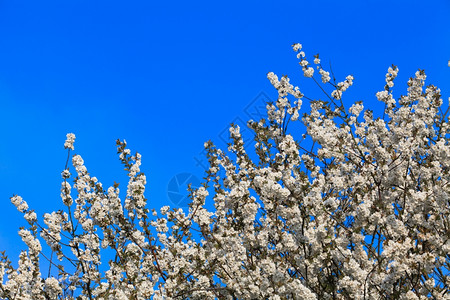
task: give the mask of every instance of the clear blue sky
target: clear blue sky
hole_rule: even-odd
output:
[[[351,73],[356,78],[346,101],[364,100],[367,108],[377,109],[375,92],[383,89],[386,70],[392,64],[398,65],[400,71],[396,87],[396,97],[405,91],[406,81],[419,67],[426,70],[429,82],[441,87],[446,100],[450,94],[450,69],[447,65],[450,55],[450,1],[444,1],[211,1],[198,2],[188,1],[12,1],[2,0],[0,4],[0,197],[0,250],[6,250],[14,261],[25,246],[17,235],[18,228],[26,224],[8,199],[14,194],[20,194],[41,217],[43,213],[63,208],[59,197],[61,176],[67,154],[63,147],[66,132],[74,132],[77,137],[74,149],[83,156],[90,173],[108,187],[115,181],[121,182],[122,191],[126,191],[126,178],[116,154],[115,139],[126,139],[131,149],[143,155],[143,169],[149,181],[146,194],[152,208],[171,204],[166,188],[174,175],[186,172],[202,178],[203,168],[196,164],[205,141],[211,139],[224,149],[221,133],[236,118],[247,121],[246,108],[262,91],[275,100],[276,93],[266,78],[266,73],[287,74],[310,97],[320,97],[320,92],[306,84],[291,47],[294,42],[301,42],[308,57],[320,52],[323,62],[331,62],[339,80]]]

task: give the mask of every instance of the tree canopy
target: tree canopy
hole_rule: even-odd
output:
[[[345,91],[353,85],[353,75],[339,82],[330,70],[323,68],[318,54],[309,62],[299,43],[292,46],[304,75],[318,85],[323,93],[316,98],[306,95],[285,76],[280,78],[271,72],[266,75],[278,92],[278,100],[267,104],[268,119],[248,121],[248,126],[254,135],[254,151],[245,147],[239,126],[231,125],[229,149],[219,150],[211,140],[205,143],[209,165],[201,188],[190,190],[191,202],[187,211],[166,206],[157,211],[149,209],[145,195],[146,177],[140,170],[141,157],[139,153],[132,154],[125,141],[117,141],[118,155],[129,177],[125,198],[121,199],[118,185],[106,188],[88,172],[81,155],[73,155],[75,134],[68,134],[64,145],[68,152],[68,159],[62,175],[61,197],[66,209],[43,215],[43,224],[38,221],[37,215],[19,195],[10,199],[30,225],[18,231],[28,249],[21,252],[16,269],[4,253],[0,263],[0,298],[9,299],[449,299],[450,274],[450,157],[448,108],[444,110],[440,89],[432,85],[425,86],[426,74],[420,69],[408,82],[407,94],[395,100],[392,93],[398,67],[388,67],[384,89],[375,95],[384,107],[383,116],[377,117],[359,101],[346,108]],[[300,114],[303,102],[309,102],[310,111]],[[41,260],[49,261],[50,270],[41,270]],[[44,253],[41,240],[51,248],[50,253]],[[299,124],[303,131],[289,130],[293,124]],[[207,209],[206,201],[212,201],[214,209]]]

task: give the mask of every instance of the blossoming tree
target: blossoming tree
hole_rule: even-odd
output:
[[[43,224],[38,222],[37,215],[19,195],[10,199],[30,225],[18,232],[29,249],[20,254],[17,269],[4,253],[0,263],[0,298],[9,299],[426,299],[450,299],[450,184],[450,153],[448,116],[441,109],[443,103],[439,89],[431,85],[424,89],[425,73],[419,70],[408,82],[408,93],[396,101],[391,92],[399,68],[393,66],[387,70],[385,89],[375,95],[384,105],[383,118],[377,118],[359,102],[345,108],[343,100],[345,91],[354,83],[351,75],[339,83],[322,67],[318,54],[310,64],[299,43],[294,48],[305,76],[311,78],[321,87],[326,101],[309,99],[285,77],[279,78],[271,72],[267,77],[278,92],[278,101],[267,105],[268,118],[247,123],[254,133],[255,151],[247,152],[238,126],[231,126],[228,152],[217,149],[212,142],[205,143],[210,166],[202,187],[191,191],[191,202],[187,211],[162,207],[159,213],[149,209],[144,194],[147,177],[140,171],[141,155],[131,153],[124,141],[117,141],[119,157],[128,172],[129,179],[125,199],[120,199],[118,185],[104,189],[101,183],[88,172],[80,155],[70,157],[77,176],[72,177],[67,163],[62,175],[61,198],[67,209],[44,215]],[[287,129],[292,121],[303,125],[306,133],[296,138]],[[302,99],[310,100],[310,112],[299,119]],[[65,148],[72,153],[75,136],[68,133]],[[41,266],[42,260],[47,260],[51,270],[46,275]],[[214,209],[209,211],[204,203],[213,200]],[[51,253],[44,253],[41,242],[48,244]],[[305,149],[304,139],[310,139],[314,145]]]

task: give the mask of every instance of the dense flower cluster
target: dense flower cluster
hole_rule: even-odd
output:
[[[393,66],[388,69],[384,90],[375,95],[385,106],[383,118],[377,118],[358,101],[346,110],[342,98],[355,79],[350,75],[338,83],[322,68],[318,54],[314,60],[328,101],[310,100],[310,112],[301,118],[299,113],[304,95],[284,75],[280,80],[273,72],[266,75],[278,92],[277,102],[267,104],[268,119],[247,123],[255,135],[255,151],[247,154],[239,126],[231,126],[228,152],[217,149],[212,142],[205,143],[209,165],[203,186],[191,191],[191,202],[187,211],[163,206],[159,212],[148,210],[145,196],[146,176],[140,171],[141,154],[131,154],[124,141],[117,141],[119,157],[129,176],[125,199],[121,199],[118,184],[105,190],[100,182],[89,174],[81,156],[75,154],[71,160],[76,176],[72,178],[67,165],[62,174],[61,199],[68,209],[44,215],[44,225],[39,224],[36,214],[19,195],[10,199],[31,226],[18,232],[29,250],[21,252],[17,269],[4,254],[0,261],[0,299],[300,299],[450,299],[450,153],[448,116],[441,109],[443,103],[439,89],[431,85],[424,89],[425,73],[419,70],[408,82],[408,93],[395,101],[391,91],[399,69]],[[294,44],[304,75],[314,79],[314,70],[307,60],[301,44]],[[298,141],[289,132],[288,122],[302,122],[306,131]],[[61,263],[56,264],[42,249],[39,236],[44,240]],[[47,259],[55,272],[42,275],[40,267],[41,259]],[[73,150],[74,134],[68,134],[65,149]],[[214,202],[214,211],[207,210],[206,201]],[[114,258],[105,261],[108,253]]]
[[[66,136],[66,140],[64,144],[65,149],[69,149],[74,150],[74,146],[73,145],[75,141],[75,135],[72,133],[68,133]]]

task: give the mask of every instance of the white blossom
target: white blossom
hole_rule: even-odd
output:
[[[66,136],[66,140],[64,144],[64,148],[67,149],[69,149],[74,150],[74,146],[73,145],[75,141],[75,135],[72,133],[68,133]]]

